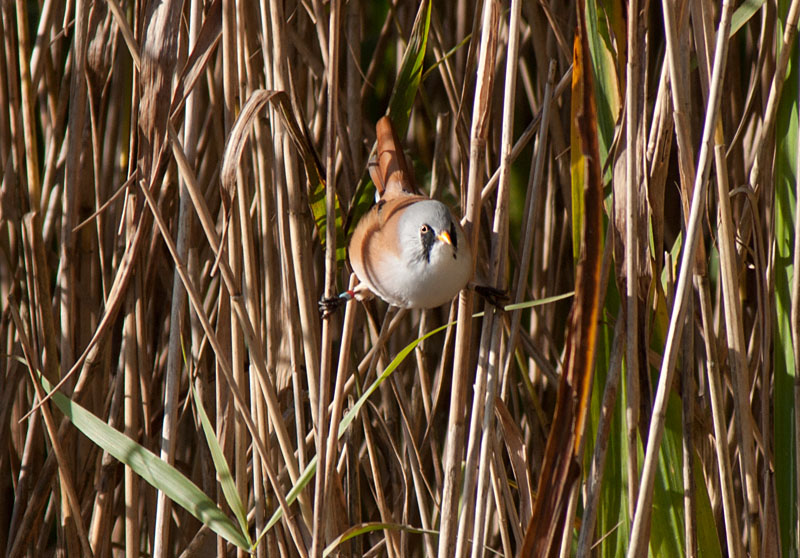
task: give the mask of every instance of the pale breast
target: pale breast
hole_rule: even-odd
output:
[[[430,308],[437,307],[451,300],[469,281],[472,270],[472,256],[462,229],[458,225],[458,253],[451,244],[437,243],[428,259],[413,258],[408,250],[414,250],[408,238],[401,242],[397,226],[402,211],[418,201],[428,201],[425,197],[408,195],[380,202],[358,222],[349,246],[349,256],[351,267],[361,283],[365,284],[373,293],[390,304],[405,308]]]

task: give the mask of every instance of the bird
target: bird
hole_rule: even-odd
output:
[[[459,221],[443,202],[416,193],[400,142],[389,117],[384,115],[376,124],[377,143],[376,158],[368,167],[380,197],[373,207],[358,221],[348,246],[348,262],[360,283],[355,288],[340,295],[340,299],[365,300],[375,296],[396,307],[408,309],[428,309],[440,306],[452,300],[471,280],[473,273],[473,256],[469,241]]]

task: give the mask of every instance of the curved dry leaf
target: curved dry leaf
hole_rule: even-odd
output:
[[[518,487],[520,502],[520,522],[526,524],[530,521],[532,512],[533,494],[530,476],[530,468],[527,458],[527,449],[520,429],[504,402],[498,397],[495,401],[495,412],[503,431],[503,437]]]
[[[183,106],[188,95],[205,68],[219,41],[222,33],[222,0],[214,0],[204,19],[193,50],[186,62],[182,71],[175,90],[170,111],[173,118]]]
[[[236,172],[254,120],[259,117],[268,103],[272,105],[293,142],[300,153],[310,187],[307,196],[314,218],[320,240],[324,244],[326,221],[325,191],[326,185],[325,180],[326,172],[312,144],[305,127],[300,125],[301,119],[297,115],[287,93],[283,91],[265,90],[261,89],[253,92],[237,118],[232,129],[225,148],[220,176],[221,184],[221,193],[226,219],[236,190],[235,186]],[[337,232],[342,232],[339,201],[336,196]],[[343,246],[345,242],[341,238],[336,246]]]

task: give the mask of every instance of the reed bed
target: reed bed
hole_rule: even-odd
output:
[[[107,1],[10,0],[0,3],[0,554],[6,556],[390,556],[628,556],[796,556],[800,549],[800,380],[800,289],[798,227],[798,0],[422,1]],[[476,256],[475,283],[503,293],[488,301],[469,287],[443,309],[399,311],[380,301],[350,302],[329,316],[321,317],[317,301],[353,287],[346,256],[347,237],[375,199],[367,168],[375,146],[375,122],[386,113],[393,119],[422,190],[448,204],[461,219]]]

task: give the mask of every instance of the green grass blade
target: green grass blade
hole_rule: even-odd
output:
[[[183,474],[150,451],[120,432],[114,429],[96,416],[59,392],[55,392],[52,396],[53,401],[78,430],[94,443],[130,468],[150,485],[166,494],[172,501],[185,509],[201,522],[226,540],[244,550],[249,550],[251,546],[248,535],[241,530],[218,508],[214,502]],[[42,375],[38,376],[44,388],[49,394],[53,387]]]
[[[732,37],[758,12],[764,3],[764,0],[743,0],[742,2],[733,13],[731,21],[730,36]]]
[[[574,296],[574,291],[570,291],[562,294],[535,300],[522,302],[514,304],[510,304],[503,307],[506,312],[530,308],[558,301]]]
[[[658,470],[656,475],[652,507],[650,548],[654,556],[668,556],[677,558],[685,555],[684,506],[683,508],[682,450],[681,401],[677,394],[672,393],[669,399],[663,439],[658,453]]]
[[[411,110],[422,78],[424,57],[426,52],[428,35],[430,27],[431,5],[430,1],[424,1],[420,7],[416,17],[394,86],[389,104],[389,113],[399,137],[403,137],[407,130]]]
[[[606,167],[606,161],[614,136],[614,129],[621,110],[624,93],[619,90],[620,80],[617,74],[618,70],[615,60],[618,54],[614,49],[613,44],[628,40],[625,36],[617,36],[625,32],[622,4],[619,0],[598,2],[594,0],[586,0],[587,34],[591,55],[595,94],[597,109],[598,143],[601,160],[601,168]],[[610,177],[610,166],[604,179],[607,181]]]
[[[403,531],[414,534],[429,534],[438,535],[438,532],[409,526],[389,523],[364,523],[350,528],[340,535],[330,544],[323,550],[323,557],[327,557],[341,544],[357,536],[371,532],[377,531],[394,530]]]
[[[797,365],[794,361],[791,331],[791,288],[793,277],[793,253],[796,234],[794,227],[796,186],[797,182],[796,151],[798,136],[798,95],[797,46],[794,47],[778,110],[775,133],[774,232],[773,248],[775,253],[774,259],[773,336],[774,382],[772,394],[775,482],[782,550],[784,556],[797,556],[800,550],[797,546],[797,506],[795,425],[795,408],[793,394]],[[778,22],[779,37],[783,35],[789,1],[781,0],[778,9]]]
[[[241,532],[245,534],[248,541],[248,546],[252,545],[249,536],[246,510],[240,498],[229,467],[215,434],[214,429],[209,420],[201,401],[197,396],[194,386],[190,381],[191,394],[196,407],[212,458],[218,478],[228,505],[233,512],[238,521]]]
[[[696,510],[696,528],[698,548],[698,555],[704,558],[722,558],[722,551],[719,533],[708,493],[708,489],[702,469],[702,462],[699,455],[695,453],[693,472]]]

